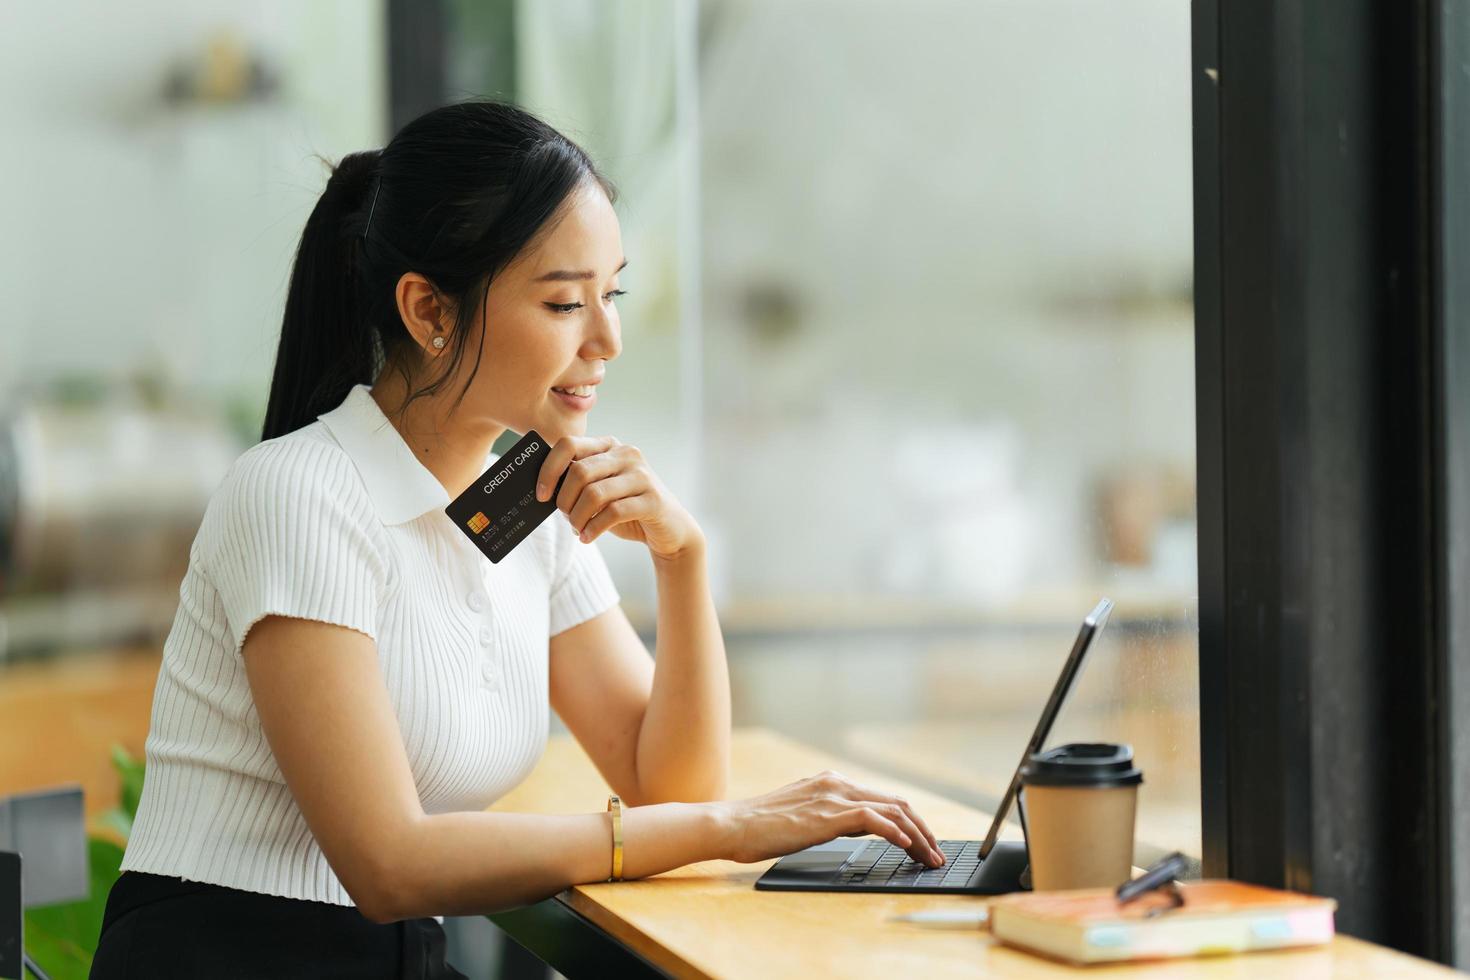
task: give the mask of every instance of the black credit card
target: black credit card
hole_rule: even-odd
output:
[[[499,562],[556,510],[556,498],[567,475],[564,470],[548,500],[539,502],[535,496],[537,478],[551,446],[532,429],[513,447],[497,458],[493,465],[445,509],[447,515],[482,551],[494,564]]]

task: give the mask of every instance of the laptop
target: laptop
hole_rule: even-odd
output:
[[[1024,811],[1017,799],[1021,783],[1020,770],[1031,754],[1040,751],[1080,670],[1085,654],[1106,623],[1114,604],[1104,597],[1086,617],[983,841],[939,841],[946,863],[936,870],[911,859],[904,850],[879,838],[839,838],[781,858],[754,885],[759,890],[974,894],[1000,894],[1029,888],[1026,845],[1024,841],[998,841],[999,833],[1012,804],[1017,803],[1024,837],[1025,827]]]

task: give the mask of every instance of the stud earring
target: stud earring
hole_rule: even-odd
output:
[[[436,336],[431,340],[432,346],[436,349],[442,349],[445,345],[445,338],[441,336]]]

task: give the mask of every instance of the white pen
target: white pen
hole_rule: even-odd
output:
[[[988,909],[934,909],[890,917],[890,921],[906,922],[941,929],[983,929],[988,927],[989,919]]]

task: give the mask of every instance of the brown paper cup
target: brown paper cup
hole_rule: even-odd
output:
[[[1143,775],[1133,766],[1130,746],[1098,743],[1074,743],[1033,755],[1022,771],[1024,812],[1033,890],[1042,891],[1116,886],[1131,878],[1137,793]]]

